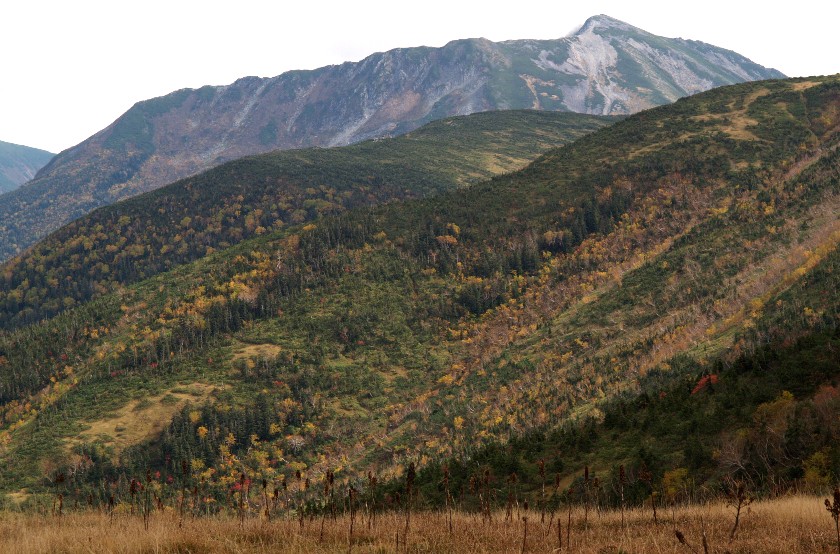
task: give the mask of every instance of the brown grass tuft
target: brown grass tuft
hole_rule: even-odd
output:
[[[653,524],[649,507],[625,509],[625,528],[621,524],[621,511],[603,510],[601,516],[584,525],[582,505],[572,509],[573,544],[559,544],[559,537],[522,505],[523,516],[505,525],[479,525],[477,515],[454,510],[452,534],[442,512],[412,511],[410,542],[404,543],[402,534],[405,517],[402,508],[379,514],[380,524],[370,529],[351,518],[350,510],[326,520],[322,538],[318,524],[300,527],[294,510],[277,512],[270,521],[250,510],[241,526],[235,504],[226,515],[180,518],[176,507],[154,512],[146,531],[141,513],[130,514],[127,506],[117,505],[112,516],[107,510],[76,512],[67,508],[60,522],[49,514],[27,514],[0,511],[0,552],[23,554],[50,552],[73,554],[117,552],[127,554],[200,552],[209,554],[239,552],[262,554],[281,552],[292,554],[347,552],[350,546],[355,553],[431,552],[449,554],[473,554],[503,552],[572,552],[583,554],[606,552],[669,552],[690,551],[675,535],[676,528],[693,551],[721,552],[732,528],[732,508],[721,502],[691,506],[678,506],[666,518],[668,525]],[[807,553],[830,554],[837,552],[835,530],[828,525],[823,497],[796,496],[770,501],[753,501],[748,518],[742,518],[733,552],[747,552],[803,554]],[[349,504],[358,508],[361,496]]]

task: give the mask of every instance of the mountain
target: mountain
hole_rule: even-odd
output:
[[[520,108],[583,112],[593,114],[628,114],[717,86],[750,80],[783,77],[779,72],[764,68],[735,53],[698,42],[658,37],[606,16],[591,17],[575,35],[557,40],[523,40],[495,43],[485,39],[458,40],[439,48],[405,48],[374,54],[361,61],[307,71],[292,71],[273,78],[247,77],[227,86],[182,90],[137,104],[112,124],[84,142],[58,155],[28,186],[0,200],[0,260],[7,259],[65,223],[103,205],[144,192],[232,159],[281,148],[346,145],[360,140],[403,133],[435,119],[481,111]]]
[[[140,282],[118,288],[41,323],[0,334],[0,488],[10,491],[51,489],[103,501],[103,484],[160,470],[164,494],[173,497],[190,482],[221,503],[241,476],[276,483],[301,471],[316,482],[331,468],[341,481],[373,471],[384,480],[398,475],[410,460],[424,467],[453,455],[459,461],[532,431],[547,432],[581,424],[583,431],[568,439],[582,458],[598,442],[601,464],[633,458],[652,446],[658,448],[657,472],[678,470],[688,459],[739,476],[734,466],[759,445],[797,446],[785,451],[787,471],[749,476],[760,484],[799,483],[800,475],[840,454],[830,434],[813,436],[807,431],[820,421],[836,421],[837,405],[829,389],[840,374],[835,348],[840,309],[837,287],[840,235],[840,77],[755,82],[719,88],[629,117],[548,152],[520,171],[426,198],[359,208],[259,235]],[[642,403],[628,405],[636,435],[598,435],[597,424],[621,425],[621,401],[635,398]],[[709,405],[679,387],[715,384],[734,388]],[[695,432],[700,425],[704,433],[681,451],[655,442]],[[720,440],[720,453],[713,455],[706,440]],[[791,424],[782,444],[777,423]],[[91,267],[71,257],[81,275]]]
[[[54,154],[38,149],[4,142],[0,141],[0,194],[13,190],[35,177],[37,171],[48,163]]]
[[[570,422],[558,427],[542,426],[515,434],[507,441],[493,441],[473,451],[469,457],[458,456],[434,462],[418,473],[417,489],[428,505],[445,506],[445,492],[440,489],[441,466],[448,466],[451,490],[469,489],[469,480],[486,470],[499,481],[516,473],[518,493],[539,506],[546,481],[560,475],[562,490],[554,492],[571,498],[583,496],[585,472],[589,473],[590,485],[604,505],[651,505],[651,494],[664,496],[667,501],[726,487],[733,477],[747,483],[753,494],[772,494],[793,484],[817,494],[830,487],[836,473],[840,427],[836,419],[840,406],[837,384],[838,364],[835,354],[840,345],[838,327],[827,326],[815,329],[789,328],[797,338],[777,339],[741,355],[713,357],[707,367],[666,383],[656,377],[643,381],[639,393],[617,398],[601,404],[599,417]],[[824,283],[811,291],[819,294],[831,286],[838,287],[836,250],[833,262],[822,268]],[[814,279],[807,279],[788,299],[815,285]],[[396,479],[384,489],[393,495],[403,485]],[[573,485],[578,492],[567,492]]]
[[[351,208],[443,192],[524,167],[542,153],[613,122],[620,118],[566,113],[509,110],[443,119],[396,138],[374,140],[344,147],[281,151],[239,159],[157,190],[97,210],[63,227],[8,263],[0,274],[0,329],[33,322],[121,286],[135,282],[255,236]]]

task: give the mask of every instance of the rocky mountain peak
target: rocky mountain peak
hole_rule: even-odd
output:
[[[624,22],[604,14],[600,14],[588,18],[580,29],[580,30],[573,34],[578,35],[588,33],[592,33],[600,29],[639,30],[634,27]]]
[[[403,48],[370,55],[363,60],[306,71],[291,71],[272,78],[245,77],[227,86],[184,89],[156,99],[139,102],[114,123],[82,143],[60,154],[26,187],[0,198],[0,261],[14,255],[59,226],[98,207],[150,190],[233,159],[278,149],[337,146],[407,132],[435,119],[501,109],[526,109],[574,112],[603,115],[632,113],[718,86],[752,80],[784,77],[732,52],[701,43],[655,36],[604,14],[589,18],[579,32],[563,39],[493,42],[486,39],[455,40],[440,48]]]

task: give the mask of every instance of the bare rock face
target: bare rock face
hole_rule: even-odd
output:
[[[735,53],[695,41],[661,38],[606,16],[594,16],[574,35],[556,40],[521,40],[496,43],[483,39],[458,40],[439,48],[405,48],[374,54],[361,61],[307,71],[293,71],[271,78],[246,77],[226,86],[187,89],[138,103],[111,125],[80,144],[56,156],[28,185],[0,197],[0,260],[7,259],[65,223],[103,205],[156,188],[231,159],[278,149],[344,145],[362,140],[406,132],[434,119],[489,110],[526,108],[601,114],[628,114],[717,86],[752,80],[784,77],[779,71],[769,70]]]

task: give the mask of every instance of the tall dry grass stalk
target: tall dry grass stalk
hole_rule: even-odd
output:
[[[405,527],[403,536],[404,538],[403,542],[406,552],[408,548],[408,536],[410,527],[411,515],[412,499],[414,492],[414,487],[416,475],[416,468],[414,462],[410,462],[406,475],[406,489],[405,512]]]
[[[654,487],[653,480],[653,474],[649,470],[646,465],[643,464],[638,475],[639,480],[647,486],[650,492],[650,498],[653,520],[656,525],[658,522],[656,507],[656,498],[657,494]]]
[[[445,507],[449,534],[451,535],[453,531],[452,515],[453,509],[453,501],[450,488],[450,471],[448,465],[444,465],[442,468],[443,480],[443,485],[445,493]]]
[[[705,554],[709,554],[709,544],[706,529],[705,523],[702,516],[700,520],[701,522],[701,529],[702,535],[701,544],[703,548]]]
[[[353,485],[351,484],[348,489],[349,516],[350,522],[349,526],[348,547],[348,553],[352,552],[356,514],[356,501],[357,491]]]
[[[525,554],[527,546],[528,528],[528,513],[529,505],[527,499],[523,505],[523,514],[522,518],[523,526],[523,539],[521,549],[521,554]]]
[[[148,530],[152,510],[151,485],[152,478],[150,469],[146,471],[146,484],[142,487],[144,495],[143,501],[142,512],[145,530]]]
[[[513,510],[515,501],[515,489],[518,478],[515,472],[508,476],[507,480],[508,490],[506,507],[505,518],[505,522],[510,522],[513,518]]]
[[[541,515],[540,518],[541,524],[545,522],[546,503],[545,486],[546,481],[545,466],[545,461],[541,458],[538,462],[538,473],[540,477],[541,482],[540,503],[540,511]]]
[[[378,510],[376,501],[377,497],[377,492],[378,478],[373,473],[369,471],[367,476],[368,480],[368,493],[369,497],[368,516],[368,529],[371,530],[375,522],[375,518]]]
[[[624,492],[625,486],[627,482],[626,474],[624,465],[620,465],[619,472],[620,505],[621,517],[622,523],[622,527],[626,526],[625,525],[625,519],[624,515],[625,507],[625,497]]]
[[[490,487],[491,479],[491,475],[489,469],[485,469],[482,476],[478,482],[478,491],[482,517],[482,521],[485,523],[492,523],[492,503]]]
[[[688,542],[683,532],[678,529],[674,529],[674,533],[678,542],[685,547],[695,554],[699,554],[697,550]]]
[[[824,503],[827,511],[829,512],[835,522],[835,526],[838,554],[840,554],[840,488],[835,488],[833,496],[833,504],[829,499],[825,499]]]
[[[742,510],[753,502],[753,497],[749,494],[743,481],[732,481],[729,487],[728,496],[729,500],[728,505],[735,509],[735,520],[729,538],[730,543],[734,541],[740,523],[740,519]]]
[[[590,504],[590,474],[589,467],[587,464],[584,469],[584,480],[583,485],[584,489],[584,526],[588,526],[588,519]]]
[[[566,541],[567,549],[571,549],[571,544],[570,540],[571,536],[572,518],[572,505],[571,498],[574,493],[574,489],[570,488],[568,492],[568,515],[566,531]]]
[[[322,513],[319,537],[319,543],[323,541],[324,530],[328,509],[332,512],[333,520],[335,517],[335,510],[333,493],[334,485],[334,474],[331,470],[327,470],[324,480],[323,490]]]
[[[555,475],[554,487],[553,487],[550,499],[549,499],[553,506],[558,495],[560,486],[561,478],[560,473]],[[552,506],[549,522],[548,528],[545,532],[549,535],[555,518],[555,514],[556,510]],[[558,538],[559,536],[560,530],[562,527],[558,518]]]
[[[246,475],[243,471],[240,476],[239,483],[239,493],[238,512],[240,521],[240,525],[244,525],[245,513],[245,506],[246,484]]]

